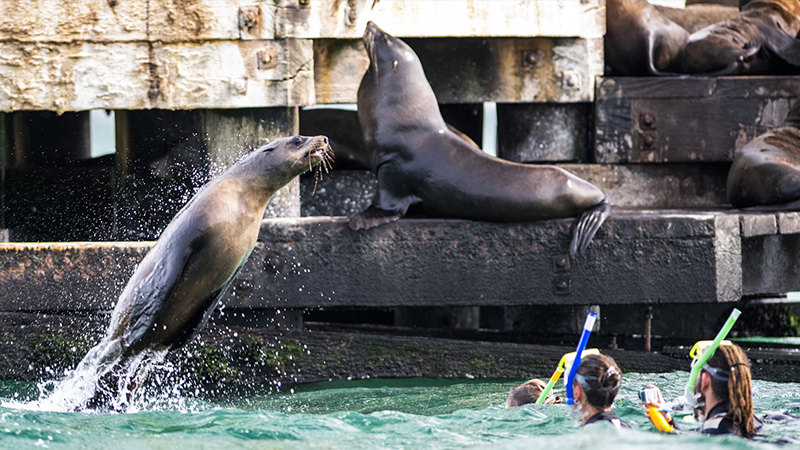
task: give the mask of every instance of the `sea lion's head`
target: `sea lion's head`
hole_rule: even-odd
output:
[[[266,181],[266,189],[275,192],[297,176],[318,166],[328,171],[333,160],[333,151],[326,136],[293,136],[276,139],[250,153],[237,164],[238,168],[237,172],[243,172],[248,173],[259,179]]]
[[[724,22],[701,29],[690,35],[683,52],[682,69],[684,73],[714,75],[731,75],[747,72],[761,46],[739,30]]]
[[[414,66],[421,66],[415,53],[405,42],[381,30],[374,22],[368,21],[362,40],[365,48],[370,60],[370,70],[378,71],[391,70],[395,72],[406,67],[415,62]]]

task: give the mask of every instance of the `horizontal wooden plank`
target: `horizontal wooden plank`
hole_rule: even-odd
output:
[[[391,225],[360,232],[349,231],[346,219],[311,218],[266,220],[262,228],[263,253],[251,259],[262,261],[265,272],[258,266],[245,268],[252,286],[244,306],[262,306],[261,300],[287,307],[369,306],[468,306],[483,305],[656,303],[678,298],[691,302],[737,301],[741,294],[741,260],[738,217],[715,214],[669,214],[618,212],[605,224],[584,256],[561,266],[556,261],[565,261],[573,219],[514,224],[404,219]]]
[[[531,39],[513,38],[436,38],[430,39],[404,39],[418,55],[430,83],[440,103],[479,103],[490,101],[505,103],[532,102],[588,102],[594,99],[594,79],[603,71],[602,39],[562,38],[535,38]],[[316,101],[321,104],[338,103],[355,103],[358,86],[369,62],[361,41],[338,39],[315,40],[314,49],[314,62]]]
[[[249,41],[216,41],[199,44],[123,43],[102,44],[86,43],[55,44],[27,43],[0,43],[0,91],[7,93],[0,98],[0,111],[27,110],[53,110],[58,112],[97,109],[137,109],[160,108],[166,109],[233,108],[304,105],[314,103],[312,42],[303,40],[253,40]]]
[[[457,36],[488,37],[508,36],[531,37],[536,36],[601,38],[605,32],[604,0],[524,0],[513,2],[498,2],[490,0],[476,0],[468,2],[454,2],[447,0],[401,0],[378,2],[371,0],[317,0],[306,2],[295,0],[264,2],[253,0],[197,0],[178,2],[171,0],[150,0],[146,2],[135,2],[100,0],[33,0],[22,2],[14,0],[0,0],[0,41],[11,40],[30,42],[128,42],[132,41],[191,42],[212,40],[289,38],[360,38],[368,21],[374,21],[393,34],[406,37],[436,37]]]
[[[194,0],[186,2],[177,2],[170,0],[131,1],[87,0],[28,0],[21,2],[14,0],[0,0],[0,41],[43,42],[86,42],[103,43],[140,41],[163,42],[190,42],[239,39],[273,39],[275,6],[251,0]]]
[[[532,37],[536,36],[600,38],[605,34],[605,0],[523,0],[517,1],[475,0],[454,2],[450,0],[399,0],[385,1],[363,0],[317,0],[305,2],[294,0],[279,0],[277,4],[276,23],[276,36],[283,37],[316,38],[360,38],[368,21],[373,21],[389,33],[399,37],[447,37],[451,36],[494,37]]]
[[[566,219],[530,223],[504,224],[450,220],[402,219],[396,223],[361,232],[348,230],[346,219],[325,217],[264,220],[259,244],[223,302],[228,308],[307,308],[353,306],[362,307],[580,305],[699,303],[737,301],[743,295],[764,296],[800,289],[800,276],[795,260],[800,248],[800,232],[742,238],[739,214],[668,211],[615,211],[592,242],[586,255],[570,260],[565,257],[574,220]],[[96,243],[0,243],[0,311],[110,311],[133,271],[153,242],[100,242]],[[782,214],[764,214],[781,220]]]

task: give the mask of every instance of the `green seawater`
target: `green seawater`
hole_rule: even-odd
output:
[[[665,374],[626,374],[615,405],[617,414],[634,426],[634,430],[618,430],[604,423],[581,428],[572,421],[565,405],[531,405],[507,409],[502,407],[509,389],[523,380],[406,379],[400,380],[375,379],[359,381],[334,381],[292,387],[249,389],[241,395],[220,387],[213,396],[198,388],[197,395],[175,394],[168,386],[135,404],[134,413],[63,413],[38,411],[28,402],[37,398],[39,389],[32,383],[0,382],[0,448],[15,449],[40,448],[121,450],[126,449],[455,449],[651,449],[685,450],[742,449],[787,449],[800,447],[800,421],[766,423],[758,440],[748,440],[731,436],[703,436],[691,431],[698,426],[679,417],[680,436],[658,433],[643,415],[636,392],[647,383],[657,384],[669,400],[681,394],[688,375],[685,371]],[[800,416],[800,383],[754,382],[754,399],[758,415],[780,412]],[[558,383],[556,393],[563,395],[563,383]]]

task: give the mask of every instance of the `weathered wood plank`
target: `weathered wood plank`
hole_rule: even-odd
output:
[[[800,250],[800,234],[769,235],[762,235],[743,239],[742,244],[743,255],[742,260],[743,294],[748,296],[763,297],[782,294],[789,292],[800,291],[800,266],[797,261]]]
[[[249,0],[196,0],[179,2],[172,0],[130,1],[88,0],[30,0],[22,2],[11,0],[0,0],[0,41],[41,42],[84,42],[103,43],[140,41],[163,42],[191,42],[255,38],[260,39],[273,39],[275,10],[274,6]]]
[[[278,0],[275,24],[277,37],[318,38],[360,38],[368,21],[372,20],[389,33],[399,37],[448,37],[452,36],[493,37],[532,37],[536,36],[601,38],[605,33],[605,2],[601,0],[524,0],[512,2],[500,2],[492,0],[477,0],[458,2],[446,0],[398,0],[378,2],[371,0],[330,0],[316,1]]]
[[[771,235],[741,238],[738,214],[668,213],[664,211],[616,211],[591,244],[587,254],[564,265],[573,219],[517,224],[403,219],[395,224],[357,233],[348,229],[344,218],[266,219],[259,244],[224,302],[231,308],[291,308],[351,306],[391,307],[398,306],[496,306],[530,305],[694,303],[736,301],[745,296],[765,296],[800,290],[800,273],[795,261],[800,251],[800,233]],[[107,243],[28,243],[0,244],[0,311],[86,311],[110,309],[139,261],[153,243]]]
[[[135,109],[162,108],[166,109],[233,108],[304,105],[314,103],[313,68],[313,47],[311,41],[297,40],[252,40],[248,41],[217,41],[175,44],[138,42],[101,44],[89,43],[28,43],[0,44],[0,91],[7,93],[0,98],[0,110],[45,110],[64,111],[98,109]]]
[[[505,103],[532,102],[586,102],[594,99],[594,78],[603,72],[602,39],[564,38],[461,38],[415,39],[404,39],[418,55],[439,103],[479,103],[490,101]],[[316,97],[317,103],[355,103],[358,86],[368,64],[368,58],[360,41],[333,39],[315,40],[314,51],[314,62]]]
[[[267,264],[267,272],[256,271],[249,305],[260,305],[258,298],[277,299],[278,304],[289,307],[368,306],[432,306],[643,303],[664,302],[677,297],[694,302],[736,301],[741,295],[741,259],[738,217],[708,214],[671,214],[655,216],[644,213],[616,213],[601,229],[586,255],[568,263],[569,271],[555,262],[565,260],[573,220],[567,219],[534,223],[504,224],[465,221],[403,220],[391,225],[361,232],[350,231],[344,219],[266,220],[262,228],[263,254],[254,258]],[[246,268],[244,273],[253,273],[253,268]],[[693,286],[688,293],[684,286]]]
[[[733,159],[734,150],[783,121],[796,98],[800,83],[800,77],[734,77],[704,78],[689,77],[685,78],[665,78],[656,80],[641,78],[609,78],[598,81],[595,121],[595,160],[606,163],[719,162],[729,162]]]

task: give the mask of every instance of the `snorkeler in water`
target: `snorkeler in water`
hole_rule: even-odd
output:
[[[743,350],[737,345],[726,341],[716,349],[715,353],[702,368],[695,383],[696,406],[694,410],[696,420],[703,422],[698,431],[705,434],[732,434],[750,438],[756,436],[758,420],[754,416],[751,385],[752,381],[749,361]],[[649,385],[647,389],[653,389],[652,394],[642,401],[645,407],[650,404],[660,409],[664,407],[663,397],[657,387]],[[673,428],[674,420],[668,412],[665,418]],[[646,415],[651,414],[650,410],[646,410]]]
[[[599,354],[586,356],[582,359],[575,375],[572,387],[574,399],[571,414],[584,425],[600,422],[608,422],[619,428],[632,428],[628,424],[622,421],[612,410],[612,404],[620,388],[622,379],[622,373],[613,358],[606,355]]]
[[[546,387],[546,382],[536,378],[527,381],[520,385],[514,387],[509,394],[506,400],[505,406],[510,407],[521,406],[526,404],[535,403]],[[552,395],[548,395],[542,403],[545,404],[551,404],[562,403],[562,398]]]

